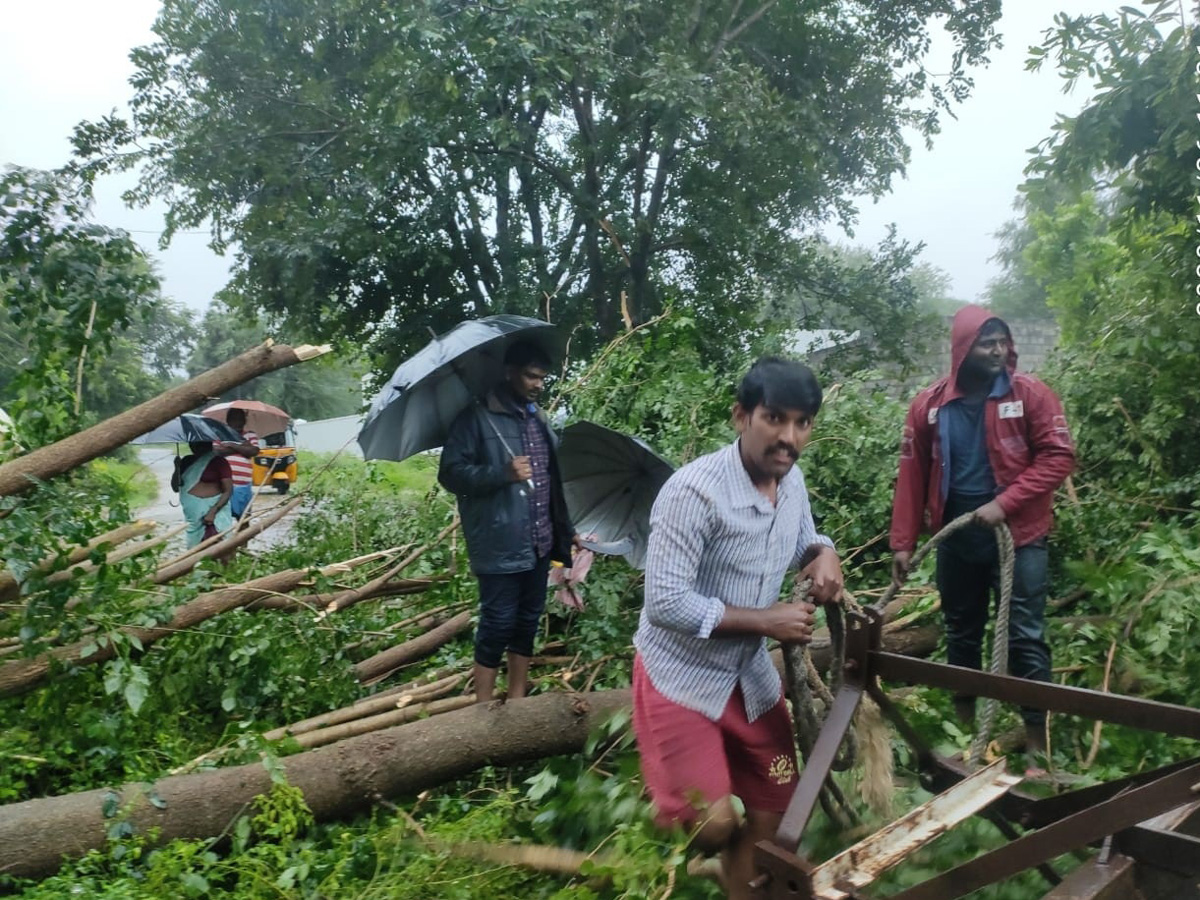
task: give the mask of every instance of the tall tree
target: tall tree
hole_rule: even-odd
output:
[[[757,302],[774,281],[788,276],[797,232],[828,215],[853,216],[852,196],[882,193],[907,161],[906,126],[927,138],[938,130],[939,113],[968,93],[968,66],[987,60],[1000,0],[872,0],[833,4],[808,0],[599,0],[510,0],[496,5],[453,0],[342,0],[316,5],[298,0],[167,0],[155,27],[159,42],[136,50],[132,121],[113,116],[78,128],[74,143],[85,171],[144,165],[136,202],[164,195],[170,204],[166,234],[211,220],[219,248],[237,242],[241,296],[317,335],[369,339],[387,363],[461,317],[500,311],[538,312],[582,329],[584,343],[648,318],[669,302],[688,302],[723,333],[752,321]],[[950,34],[955,50],[939,81],[925,65],[935,21]]]
[[[6,405],[27,445],[36,446],[56,439],[75,429],[86,414],[85,389],[120,334],[161,304],[158,282],[145,255],[128,234],[95,224],[90,218],[90,195],[85,185],[59,174],[12,167],[0,179],[0,328],[4,362],[0,367],[0,386],[7,396]]]
[[[1063,326],[1062,395],[1075,419],[1081,454],[1090,467],[1083,477],[1105,480],[1128,497],[1151,497],[1175,509],[1194,508],[1200,491],[1200,445],[1194,440],[1194,423],[1200,416],[1200,395],[1195,386],[1195,362],[1200,333],[1196,288],[1195,175],[1200,156],[1194,139],[1200,31],[1176,3],[1160,3],[1148,13],[1124,6],[1118,16],[1057,17],[1057,27],[1034,53],[1031,66],[1054,57],[1069,84],[1084,76],[1095,80],[1096,94],[1078,116],[1061,120],[1032,161],[1026,185],[1028,242],[1021,255],[1029,272],[1045,290],[1047,302]]]

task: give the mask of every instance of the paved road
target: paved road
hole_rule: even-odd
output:
[[[154,520],[169,528],[175,527],[183,521],[177,495],[171,490],[170,481],[173,470],[174,451],[156,447],[138,449],[139,462],[155,475],[158,485],[158,495],[154,501],[137,511],[136,517]],[[248,545],[253,550],[264,550],[284,542],[289,534],[295,514],[293,512],[250,541]],[[254,511],[266,511],[279,505],[287,498],[268,488],[259,494],[254,504]],[[171,546],[182,550],[184,538],[180,535],[172,539]]]

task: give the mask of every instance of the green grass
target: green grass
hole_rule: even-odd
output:
[[[99,458],[90,464],[91,469],[96,473],[110,477],[124,488],[130,509],[137,510],[156,499],[158,492],[157,480],[152,472],[139,462],[127,462],[112,458]]]
[[[297,456],[301,481],[316,476],[329,466],[321,478],[355,479],[366,485],[370,484],[374,489],[402,495],[419,496],[429,491],[436,482],[439,457],[431,454],[420,454],[400,462],[381,460],[364,461],[355,457],[341,456],[331,462],[331,455],[300,451]]]

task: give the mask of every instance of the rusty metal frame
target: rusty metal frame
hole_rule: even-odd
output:
[[[933,753],[882,690],[878,678],[920,684],[1200,740],[1200,711],[1163,703],[985,673],[881,651],[882,617],[873,607],[860,612],[847,612],[846,675],[773,841],[761,841],[754,850],[758,875],[752,883],[755,897],[765,900],[868,900],[859,890],[866,880],[845,878],[831,886],[828,878],[813,879],[820,867],[798,853],[799,845],[839,747],[865,691],[913,750],[925,787],[941,792],[962,781],[969,773],[963,765]],[[1010,843],[895,895],[893,900],[949,900],[1036,866],[1053,885],[1061,880],[1046,863],[1064,853],[1103,840],[1126,856],[1190,875],[1200,871],[1200,839],[1152,827],[1146,820],[1200,798],[1200,758],[1044,799],[1010,789],[977,811],[995,823]],[[1032,830],[1020,836],[1010,821]],[[869,838],[861,852],[870,852]]]

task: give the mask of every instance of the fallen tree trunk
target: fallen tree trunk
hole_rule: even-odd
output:
[[[465,602],[446,604],[417,613],[404,620],[389,624],[380,630],[363,632],[366,636],[361,640],[344,645],[343,650],[348,653],[377,642],[384,638],[393,638],[395,632],[413,627],[434,616],[454,615],[473,604]]]
[[[424,674],[407,682],[397,685],[362,698],[354,702],[351,706],[358,706],[374,702],[386,696],[395,696],[424,689],[431,685],[457,675],[466,677],[468,672],[451,667],[444,667]]]
[[[65,554],[65,559],[62,552],[48,556],[30,570],[26,576],[19,580],[9,571],[0,571],[0,601],[6,601],[19,595],[22,583],[32,576],[51,572],[59,563],[68,567],[73,567],[87,559],[95,549],[105,545],[114,548],[125,542],[154,530],[156,523],[150,520],[138,520],[124,525],[93,538],[85,545],[74,547]]]
[[[414,793],[465,775],[485,765],[502,766],[581,751],[590,731],[608,716],[630,704],[630,691],[620,690],[583,695],[554,692],[496,706],[481,704],[339,742],[331,746],[298,754],[283,760],[288,783],[300,789],[318,822],[341,819],[363,811],[378,799]],[[259,762],[241,766],[164,778],[151,785],[131,783],[116,791],[122,816],[139,835],[149,836],[152,828],[158,843],[180,838],[204,838],[224,833],[257,796],[271,791],[271,776]],[[108,790],[100,789],[0,806],[0,871],[19,877],[43,877],[57,870],[64,856],[76,857],[106,844],[106,831],[115,821],[102,812],[112,799]]]
[[[108,453],[177,416],[208,402],[231,388],[260,375],[313,358],[329,351],[329,347],[305,346],[294,348],[269,341],[135,407],[62,440],[0,465],[0,496],[12,495],[30,489],[36,481],[49,479]]]
[[[424,658],[428,656],[470,626],[470,612],[463,612],[450,620],[418,637],[384,651],[358,663],[354,667],[356,676],[361,683],[387,675],[400,667]]]
[[[272,574],[238,585],[223,588],[201,594],[176,609],[170,621],[160,626],[148,627],[127,627],[119,629],[121,633],[140,642],[143,648],[179,630],[191,628],[208,619],[251,602],[261,597],[289,591],[309,577],[311,569],[293,569]],[[32,658],[0,664],[0,696],[18,695],[32,689],[47,677],[55,663],[90,665],[109,660],[116,654],[112,640],[100,647],[94,639],[90,638],[59,647]],[[339,563],[321,570],[327,573],[344,572],[347,563]]]

